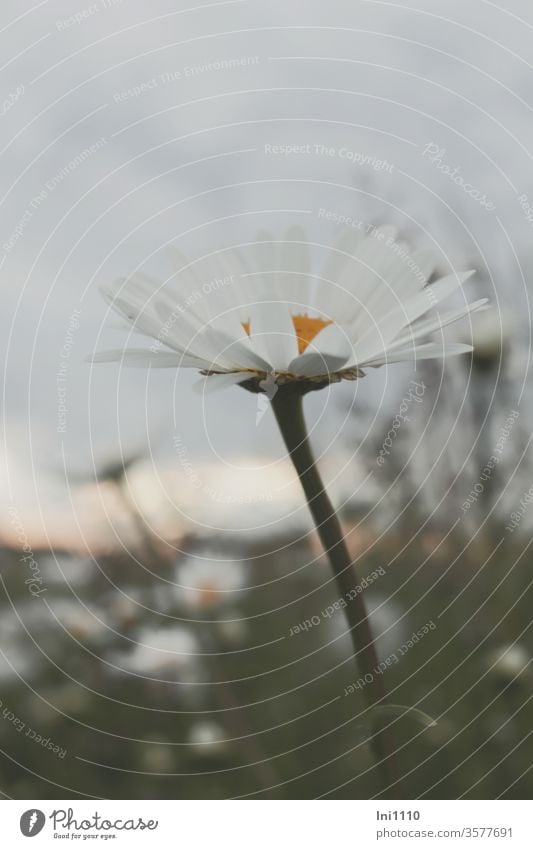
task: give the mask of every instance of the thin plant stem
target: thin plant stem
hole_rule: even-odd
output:
[[[369,683],[362,688],[369,709],[384,705],[386,696],[382,676],[376,673],[378,659],[363,594],[351,592],[359,583],[345,542],[340,523],[320,476],[310,446],[303,411],[303,394],[296,389],[285,387],[278,391],[272,400],[272,407],[283,438],[303,488],[319,537],[330,562],[338,588],[343,598],[351,599],[344,610],[348,621],[354,653],[360,675],[369,678]],[[396,777],[394,747],[390,727],[379,728],[376,715],[376,729],[370,741],[382,784],[382,791],[389,789],[395,782]]]

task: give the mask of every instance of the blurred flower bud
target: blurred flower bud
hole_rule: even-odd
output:
[[[466,326],[460,340],[473,345],[472,359],[475,366],[480,369],[488,369],[497,366],[501,359],[505,355],[512,329],[512,323],[509,315],[494,308],[490,308],[471,315],[471,327]]]

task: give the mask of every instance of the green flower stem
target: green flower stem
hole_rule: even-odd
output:
[[[352,590],[359,583],[344,539],[340,523],[318,472],[310,446],[303,411],[303,393],[296,388],[281,386],[272,400],[272,407],[283,438],[301,482],[319,536],[329,560],[342,598],[352,598]],[[374,673],[379,663],[362,592],[358,593],[349,601],[345,611],[350,629],[354,652],[360,675],[369,675],[372,681],[361,690],[366,697],[368,710],[383,705],[386,695],[382,676]],[[376,729],[371,739],[371,744],[384,792],[395,782],[395,768],[394,745],[389,728],[377,728],[377,716],[373,716]]]

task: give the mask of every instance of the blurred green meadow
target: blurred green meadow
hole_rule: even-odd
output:
[[[224,540],[185,539],[181,557],[151,562],[148,571],[131,558],[108,555],[94,561],[64,552],[35,552],[47,591],[33,598],[24,583],[19,551],[2,550],[0,785],[5,796],[16,798],[93,797],[116,798],[370,798],[379,791],[368,743],[369,725],[353,659],[339,596],[314,540],[280,537],[276,554],[271,541],[224,548]],[[402,777],[394,792],[404,798],[528,798],[532,789],[531,697],[532,693],[531,574],[529,547],[508,536],[494,554],[492,540],[483,536],[471,541],[457,533],[436,535],[422,530],[408,542],[390,534],[381,540],[366,537],[355,559],[360,578],[377,575],[364,592],[370,608],[390,704],[399,706],[385,713],[394,731]],[[179,587],[180,568],[194,571],[201,559],[205,565],[194,590]],[[358,538],[358,516],[344,516],[349,542]],[[233,570],[229,590],[215,577],[220,569]],[[219,560],[211,560],[212,545],[218,545]]]

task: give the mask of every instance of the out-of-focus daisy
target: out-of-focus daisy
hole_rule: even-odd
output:
[[[163,676],[172,680],[188,680],[197,660],[199,645],[193,634],[188,630],[180,626],[162,628],[144,628],[137,636],[135,647],[131,652],[123,653],[115,657],[115,662],[125,669],[142,676],[153,677]]]
[[[56,599],[50,598],[49,602],[50,614],[50,626],[54,628],[57,635],[61,635],[62,628],[77,641],[98,644],[104,644],[113,638],[113,634],[109,627],[105,612],[97,607],[89,607],[77,600],[60,598]]]
[[[363,238],[351,231],[344,235],[320,274],[312,274],[304,233],[297,227],[288,231],[271,272],[273,243],[269,237],[258,241],[254,266],[247,271],[236,253],[219,252],[214,259],[219,285],[209,284],[195,273],[194,264],[182,260],[176,284],[171,287],[137,275],[104,291],[111,307],[132,324],[135,330],[155,340],[149,349],[129,348],[96,353],[93,362],[120,361],[124,366],[198,369],[207,379],[200,384],[205,391],[240,384],[254,390],[274,393],[277,385],[307,382],[309,390],[345,379],[353,380],[364,375],[363,369],[401,361],[433,358],[472,350],[468,344],[423,341],[428,334],[464,317],[487,302],[483,299],[423,318],[428,312],[457,291],[473,272],[455,273],[427,285],[437,262],[428,250],[410,253],[407,246],[396,241],[396,229],[382,226]]]
[[[245,572],[243,564],[237,561],[217,559],[214,555],[208,554],[204,557],[188,556],[184,562],[179,564],[176,569],[174,593],[178,601],[185,606],[193,610],[207,610],[238,601],[239,591],[245,586]]]
[[[223,753],[227,746],[223,729],[216,723],[209,721],[198,721],[192,727],[189,736],[189,744],[196,755],[203,757],[210,757],[217,756]]]

